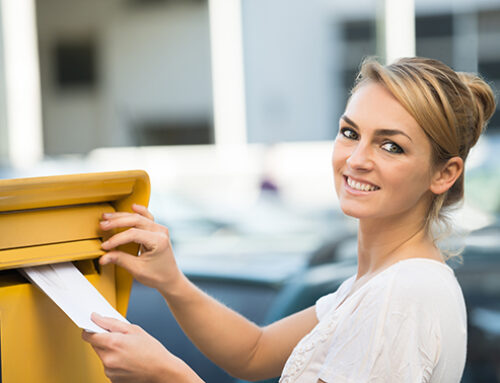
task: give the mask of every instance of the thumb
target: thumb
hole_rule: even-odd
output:
[[[137,257],[122,251],[110,251],[101,257],[99,263],[103,266],[110,263],[115,264],[125,269],[131,273],[135,267],[137,261],[138,261]]]
[[[102,316],[94,311],[91,315],[91,320],[100,327],[111,332],[128,333],[129,331],[130,324],[124,322],[114,318],[106,317]]]

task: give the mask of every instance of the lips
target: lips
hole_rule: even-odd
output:
[[[381,189],[378,186],[363,180],[359,180],[351,178],[351,177],[344,175],[344,177],[348,186],[353,189],[358,191],[365,192],[371,192]]]

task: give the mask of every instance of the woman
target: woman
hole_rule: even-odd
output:
[[[281,382],[459,382],[464,368],[466,348],[466,314],[463,296],[452,270],[444,262],[444,257],[435,245],[434,228],[444,223],[444,209],[463,199],[463,168],[469,150],[476,142],[496,107],[490,86],[472,74],[457,73],[438,61],[420,58],[406,58],[384,67],[371,59],[365,62],[340,121],[332,161],[335,184],[341,207],[345,214],[359,219],[357,274],[345,281],[336,292],[319,299],[316,305],[263,328],[257,326],[206,295],[189,282],[176,266],[167,229],[153,222],[153,217],[144,207],[134,206],[135,214],[123,213],[105,214],[101,229],[131,228],[114,236],[101,246],[109,252],[100,259],[101,264],[115,263],[127,269],[139,281],[160,291],[183,330],[204,354],[232,375],[249,380],[257,380],[281,375]],[[191,369],[138,327],[95,315],[92,320],[111,332],[104,334],[82,334],[102,359],[106,372],[113,382],[197,382],[202,381]],[[144,251],[139,258],[112,249],[129,242],[142,244]]]

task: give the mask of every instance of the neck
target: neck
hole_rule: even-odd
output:
[[[360,219],[359,223],[358,238],[358,279],[364,275],[371,275],[400,260],[415,257],[424,257],[440,259],[439,251],[438,251],[424,226],[425,209],[417,208],[412,211],[407,211],[395,216],[376,218]]]

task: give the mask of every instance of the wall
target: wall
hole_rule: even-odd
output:
[[[243,4],[243,29],[247,108],[248,142],[272,143],[282,141],[315,140],[326,140],[334,138],[334,131],[331,126],[332,116],[336,114],[333,87],[335,79],[335,47],[339,44],[331,40],[331,15],[325,11],[324,1],[318,0],[304,1],[300,0],[245,0]]]
[[[178,2],[144,6],[134,5],[130,2],[114,0],[99,1],[95,0],[46,0],[38,2],[38,21],[41,67],[45,148],[46,154],[85,153],[98,146],[133,145],[133,127],[145,120],[189,120],[193,118],[211,120],[211,89],[208,14],[207,5],[202,2]],[[97,47],[97,85],[92,89],[75,89],[62,91],[55,86],[53,49],[57,40],[94,39]]]

